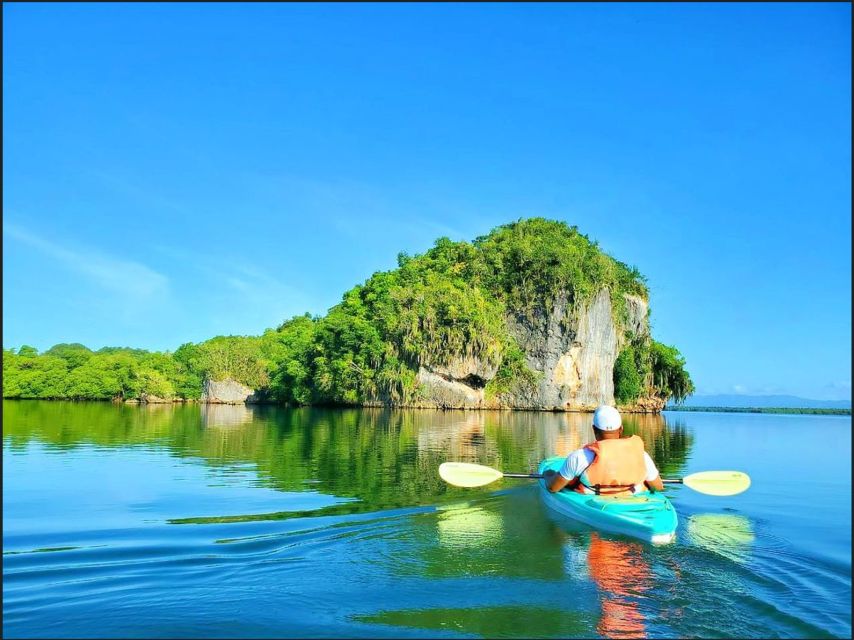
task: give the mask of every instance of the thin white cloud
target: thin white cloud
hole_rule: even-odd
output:
[[[443,214],[458,219],[462,218],[455,209],[433,201],[431,197],[422,193],[412,193],[348,179],[320,180],[289,174],[272,175],[257,173],[243,174],[243,181],[256,192],[264,192],[278,203],[287,203],[290,207],[303,211],[314,219],[323,220],[325,229],[361,242],[368,236],[394,237],[404,242],[414,239],[427,239],[431,241],[441,236],[447,236],[454,240],[471,240],[470,234],[437,218]]]
[[[192,208],[177,200],[161,195],[157,190],[136,181],[131,180],[112,172],[97,170],[92,170],[87,173],[97,180],[105,187],[117,193],[128,197],[137,202],[147,203],[147,205],[156,211],[172,211],[184,215],[190,215],[194,213]]]
[[[789,390],[778,385],[771,384],[757,385],[734,384],[723,393],[732,393],[740,395],[770,395],[789,394]]]
[[[4,227],[4,234],[34,249],[64,265],[69,269],[84,276],[94,283],[111,292],[136,299],[147,298],[164,295],[169,289],[169,279],[164,275],[141,263],[123,259],[85,248],[58,244],[35,234],[19,226],[7,223]]]
[[[202,288],[209,293],[209,298],[216,300],[230,310],[235,319],[240,318],[236,325],[249,323],[253,325],[269,327],[274,326],[290,316],[314,310],[315,306],[311,296],[297,286],[284,282],[259,266],[236,259],[219,256],[215,261],[203,254],[191,253],[182,248],[159,245],[152,248],[205,276],[207,282]]]

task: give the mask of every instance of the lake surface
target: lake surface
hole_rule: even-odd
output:
[[[680,486],[668,489],[680,520],[676,543],[661,548],[594,531],[548,513],[532,480],[504,480],[480,489],[449,488],[437,477],[437,465],[446,460],[477,462],[510,471],[532,471],[543,456],[564,454],[591,439],[590,415],[553,413],[283,409],[274,407],[182,406],[120,406],[96,403],[5,401],[3,407],[3,636],[7,637],[282,637],[569,637],[850,637],[851,631],[851,417],[692,413],[626,417],[627,430],[641,435],[665,478],[703,470],[736,469],[751,474],[753,485],[745,494],[728,498],[705,496]]]

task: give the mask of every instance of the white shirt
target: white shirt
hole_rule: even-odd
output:
[[[570,453],[567,457],[559,472],[563,478],[571,481],[580,475],[593,462],[595,455],[593,451],[585,448],[581,448]],[[650,456],[644,451],[643,455],[646,469],[646,481],[653,481],[659,474],[658,470]],[[635,486],[635,491],[643,491],[648,489],[642,484],[639,484]],[[581,480],[584,484],[589,484],[587,474],[583,473]],[[584,493],[593,493],[585,487],[581,487]]]

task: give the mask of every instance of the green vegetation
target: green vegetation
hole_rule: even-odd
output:
[[[619,354],[614,365],[614,393],[616,402],[620,404],[627,404],[640,397],[644,389],[644,380],[640,370],[642,364],[638,362],[641,351],[629,343]]]
[[[619,404],[630,404],[645,394],[654,395],[666,401],[671,398],[678,404],[694,392],[694,385],[685,367],[685,360],[676,348],[658,342],[645,335],[639,339],[631,335],[614,363],[614,380],[615,398]]]
[[[851,415],[851,408],[788,408],[782,407],[778,408],[768,407],[689,407],[677,405],[666,406],[665,410],[672,411],[710,412],[745,413],[793,414],[814,415]]]
[[[470,243],[440,238],[431,249],[419,256],[398,255],[398,269],[376,273],[363,284],[355,286],[323,317],[297,316],[258,336],[219,336],[198,344],[186,343],[170,354],[123,348],[107,348],[94,352],[80,344],[59,344],[40,355],[31,347],[4,350],[3,396],[9,398],[130,399],[151,396],[167,399],[195,399],[200,397],[204,380],[231,378],[257,390],[263,398],[294,405],[323,404],[415,404],[420,399],[416,377],[420,366],[439,370],[463,359],[479,362],[481,371],[498,371],[490,380],[469,376],[471,385],[484,387],[488,398],[497,398],[535,383],[538,376],[528,368],[524,354],[507,327],[508,315],[531,319],[550,311],[558,300],[565,300],[567,321],[604,288],[609,292],[619,332],[625,324],[626,294],[648,297],[645,281],[637,270],[611,258],[574,227],[537,217],[504,225]],[[681,400],[694,389],[677,349],[628,335],[614,371],[618,402],[627,403],[647,394]]]
[[[3,396],[9,398],[97,400],[137,399],[149,396],[165,399],[198,399],[202,391],[202,383],[205,378],[230,377],[261,385],[266,381],[260,338],[219,337],[197,345],[185,344],[173,353],[150,352],[138,349],[108,348],[93,352],[80,345],[57,345],[40,356],[32,347],[25,346],[17,350],[3,349]]]

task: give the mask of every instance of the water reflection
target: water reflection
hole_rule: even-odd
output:
[[[554,538],[558,540],[563,550],[563,569],[567,577],[577,580],[590,579],[597,588],[599,603],[599,617],[596,623],[596,633],[607,638],[634,638],[647,636],[648,621],[639,603],[657,587],[657,577],[650,567],[648,555],[651,549],[642,542],[600,533],[573,520],[550,511],[543,504],[543,509]]]
[[[247,405],[210,404],[200,405],[201,425],[207,428],[226,427],[234,427],[249,424],[253,422],[255,418],[255,405]]]
[[[586,614],[566,609],[520,605],[480,606],[468,608],[436,608],[384,611],[374,614],[353,616],[354,620],[365,623],[389,625],[406,628],[418,628],[430,631],[440,631],[470,634],[486,638],[509,637],[563,638],[574,637],[585,637],[588,633],[589,625]]]
[[[587,556],[590,576],[600,590],[601,606],[601,617],[597,627],[598,634],[608,638],[633,638],[646,636],[646,621],[636,601],[653,587],[650,568],[644,557],[644,549],[641,543],[602,538],[597,532],[591,532]]]
[[[452,548],[468,548],[494,545],[501,541],[502,534],[502,519],[500,514],[492,512],[481,506],[473,505],[469,503],[461,503],[438,507],[437,529],[439,544]]]
[[[688,517],[686,529],[690,539],[693,544],[706,550],[723,556],[740,563],[745,563],[750,557],[755,537],[751,521],[746,517],[735,514],[695,514]]]
[[[353,500],[344,508],[354,512],[407,506],[441,504],[490,494],[499,488],[515,486],[526,481],[503,481],[478,490],[455,489],[442,482],[435,469],[446,459],[477,462],[510,471],[533,471],[543,457],[566,453],[592,439],[589,414],[361,409],[334,410],[314,409],[286,409],[274,406],[184,405],[131,406],[96,403],[4,401],[4,444],[14,451],[36,441],[50,448],[142,446],[166,450],[178,457],[193,457],[215,467],[252,464],[260,484],[285,491],[313,490]],[[685,463],[693,439],[680,423],[671,424],[662,416],[638,416],[626,418],[627,431],[640,434],[660,469],[677,469]],[[276,519],[276,514],[264,514],[266,519]]]
[[[448,578],[455,577],[499,576],[553,581],[563,578],[560,546],[556,544],[537,500],[531,486],[527,490],[514,490],[484,499],[440,505],[430,517],[433,525],[420,528],[411,534],[417,544],[418,554],[413,560],[413,566],[392,567],[393,571],[413,572],[434,577]],[[538,551],[533,555],[529,552],[532,548]],[[518,543],[524,539],[524,546]]]

